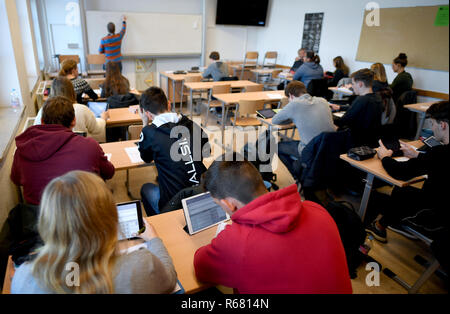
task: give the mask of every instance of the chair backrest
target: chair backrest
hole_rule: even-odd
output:
[[[140,135],[142,131],[143,127],[142,125],[130,125],[128,128],[129,140],[136,140],[140,138]]]
[[[247,52],[245,56],[244,63],[244,65],[248,65],[250,61],[251,63],[249,64],[253,65],[253,62],[255,62],[255,66],[257,66],[259,54],[258,52]]]
[[[248,86],[245,88],[245,92],[256,92],[263,91],[264,86],[261,84],[257,84],[259,85],[252,85]]]
[[[212,95],[217,94],[224,94],[231,93],[231,84],[228,84],[224,85],[219,85],[213,86],[213,88],[211,90]]]
[[[315,79],[311,80],[307,87],[307,91],[311,96],[322,97],[328,99],[330,98],[330,94],[332,94],[332,92],[328,90],[328,84],[327,79]]]
[[[265,104],[264,100],[240,100],[239,103],[239,109],[238,111],[240,116],[246,115],[255,114],[257,110],[261,110],[264,109],[264,104]]]
[[[289,102],[289,98],[285,97],[283,97],[280,102],[280,108],[282,108],[288,104]]]
[[[186,76],[184,80],[184,82],[201,82],[202,78],[201,76]]]
[[[101,65],[105,64],[106,60],[106,58],[104,54],[89,54],[87,57],[87,63],[90,65]]]
[[[270,52],[266,52],[266,54],[265,54],[262,66],[265,67],[275,67],[277,59],[278,53],[275,51],[268,51]],[[266,63],[267,60],[271,60],[271,62]]]
[[[80,62],[80,57],[77,55],[59,55],[58,59],[60,64],[66,60],[75,60],[77,63],[78,65]]]

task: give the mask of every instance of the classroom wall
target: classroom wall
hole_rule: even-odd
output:
[[[6,1],[0,1],[0,34],[1,38],[0,51],[0,86],[3,86],[0,89],[0,106],[10,106],[10,94],[13,88],[20,91],[20,87],[17,74],[16,73],[16,66],[13,47],[11,39],[10,30],[10,26],[9,26],[6,8]]]
[[[253,31],[251,35],[256,37],[251,39],[258,44],[256,48],[262,55],[265,51],[274,50],[279,52],[279,64],[288,65],[292,64],[301,45],[305,13],[325,12],[324,17],[319,53],[324,70],[334,71],[332,60],[336,55],[341,55],[352,71],[366,67],[370,67],[371,63],[355,61],[358,46],[365,7],[369,0],[328,0],[306,1],[278,0],[271,0],[271,9],[269,13],[267,27],[259,29]],[[449,72],[436,71],[413,68],[406,68],[413,75],[415,88],[435,91],[445,93],[449,93]],[[444,4],[448,5],[449,1],[441,0],[376,0],[381,8],[396,7],[429,6]],[[395,76],[390,65],[385,65],[389,81],[391,83]],[[423,51],[426,53],[426,46]]]

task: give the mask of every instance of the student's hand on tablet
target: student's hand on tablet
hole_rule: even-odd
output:
[[[149,223],[148,223],[146,219],[144,219],[145,230],[143,233],[136,235],[146,241],[149,241],[157,237],[158,237],[158,235],[155,230],[153,226]]]
[[[410,158],[417,158],[419,154],[419,152],[415,150],[412,146],[406,143],[402,142],[400,142],[400,148],[403,153],[404,156]]]

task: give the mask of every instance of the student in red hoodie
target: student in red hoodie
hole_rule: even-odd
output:
[[[26,202],[35,205],[39,204],[43,190],[51,180],[73,170],[81,170],[96,173],[105,180],[113,177],[115,168],[108,160],[99,144],[93,138],[86,138],[75,134],[72,130],[76,123],[73,101],[59,96],[48,99],[43,108],[42,117],[42,125],[31,126],[23,133],[15,138],[17,149],[15,153],[11,173],[11,179],[17,186],[23,186],[23,193]]]
[[[319,205],[308,201],[302,201],[295,185],[270,193],[266,190],[262,179],[258,171],[249,161],[215,161],[205,174],[202,181],[204,186],[220,206],[231,215],[232,224],[227,226],[210,244],[200,248],[195,254],[194,259],[195,272],[198,280],[231,287],[239,293],[251,294],[272,293],[306,293],[310,294],[325,293],[342,294],[353,293],[344,250],[336,224],[326,210]],[[222,156],[221,160],[231,160]]]

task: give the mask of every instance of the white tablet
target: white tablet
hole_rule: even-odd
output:
[[[192,235],[208,228],[209,228],[229,219],[230,219],[229,215],[218,205],[214,201],[209,192],[207,192],[188,198],[182,200],[183,209],[189,234]]]

